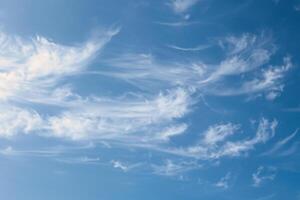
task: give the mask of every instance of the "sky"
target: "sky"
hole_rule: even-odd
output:
[[[7,200],[152,200],[156,199],[167,200],[300,200],[300,90],[300,0],[120,0],[20,0],[0,0],[0,198]]]

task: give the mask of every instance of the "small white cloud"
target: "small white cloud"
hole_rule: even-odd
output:
[[[169,127],[168,127],[165,129],[158,133],[155,139],[161,140],[163,141],[167,141],[171,138],[175,136],[180,135],[184,133],[188,127],[186,124],[180,124],[178,125],[173,126]]]
[[[201,81],[201,83],[212,84],[220,81],[224,81],[225,78],[231,76],[235,76],[252,72],[256,70],[269,62],[271,57],[275,53],[275,48],[270,38],[264,34],[259,35],[259,36],[247,34],[244,34],[239,37],[231,36],[224,39],[219,42],[225,53],[226,57],[218,63],[214,70],[207,79]]]
[[[291,58],[287,57],[284,60],[284,65],[277,67],[272,67],[266,70],[262,71],[262,77],[253,80],[248,82],[245,82],[242,87],[242,91],[245,93],[265,92],[266,96],[266,99],[270,100],[274,100],[283,90],[284,85],[282,82],[282,80],[287,71],[291,68],[292,64],[290,59]]]
[[[33,131],[38,130],[42,127],[43,123],[42,117],[36,112],[32,110],[20,109],[22,108],[14,107],[9,105],[5,106],[2,105],[0,109],[0,136],[5,137],[10,137],[20,133],[23,134],[27,134],[32,132]]]
[[[220,46],[227,50],[228,50],[228,54],[232,55],[236,54],[249,50],[249,46],[251,48],[257,46],[259,47],[259,45],[264,44],[260,42],[261,38],[255,35],[250,34],[248,33],[244,33],[246,34],[242,34],[240,37],[234,36],[229,36],[219,42]],[[265,40],[264,42],[266,42]]]
[[[210,45],[201,45],[194,47],[189,47],[191,48],[185,47],[181,47],[174,45],[168,45],[168,47],[169,47],[176,50],[185,51],[189,52],[189,51],[193,52],[194,51],[201,51],[209,48],[210,47],[212,46]]]
[[[219,124],[212,126],[209,127],[208,130],[203,133],[203,142],[207,145],[213,145],[219,142],[221,142],[229,136],[233,135],[239,128],[239,125],[231,124],[233,123],[229,123],[227,124]]]
[[[284,64],[281,66],[272,66],[257,73],[251,74],[255,77],[250,80],[246,80],[241,82],[236,88],[232,89],[227,87],[214,91],[214,94],[222,96],[229,96],[246,95],[250,96],[254,94],[256,95],[263,94],[267,100],[273,100],[279,96],[283,92],[284,86],[283,80],[285,76],[292,66],[291,59],[288,57],[284,57]]]
[[[275,199],[273,198],[277,195],[273,194],[271,194],[269,195],[264,196],[254,199],[257,200],[268,200]]]
[[[1,154],[7,156],[16,155],[16,153],[14,149],[10,146],[7,147],[1,150],[0,151]]]
[[[276,49],[271,36],[263,32],[259,35],[247,34],[243,34],[238,37],[234,36],[230,36],[220,40],[220,46],[224,51],[224,57],[218,58],[214,64],[207,64],[201,61],[201,60],[183,63],[172,61],[162,62],[154,56],[146,56],[143,54],[130,54],[120,55],[116,58],[104,61],[115,70],[99,70],[97,74],[121,79],[135,86],[140,89],[154,91],[158,89],[178,86],[188,88],[192,93],[200,91],[204,94],[220,96],[230,96],[245,95],[249,97],[263,95],[268,100],[272,100],[279,96],[283,91],[284,87],[284,79],[286,75],[291,68],[292,64],[290,57],[284,57],[282,65],[266,67],[275,53]],[[197,51],[214,45],[210,44],[194,48],[184,48],[172,45],[170,47],[174,49],[185,51]],[[235,77],[234,81],[230,80]]]
[[[173,12],[179,13],[183,13],[185,12],[201,0],[171,0],[170,4],[171,8],[175,11]]]
[[[280,156],[289,156],[295,153],[298,149],[300,143],[298,142],[293,142],[295,143],[291,144],[292,145],[278,154]]]
[[[103,62],[115,70],[110,70],[100,69],[96,74],[117,78],[126,81],[135,86],[144,90],[155,91],[156,87],[160,90],[162,88],[183,87],[187,88],[192,87],[197,87],[197,83],[204,78],[206,71],[206,65],[201,62],[194,62],[186,64],[186,63],[183,64],[175,62],[160,62],[157,58],[152,55],[144,54],[127,54],[123,55],[119,55],[117,58],[110,59]]]
[[[126,164],[120,161],[116,160],[112,160],[111,162],[114,168],[120,169],[124,172],[128,172],[128,171],[138,167],[142,164],[140,163],[130,164]]]
[[[92,157],[85,156],[81,157],[65,157],[57,159],[56,159],[57,161],[69,164],[87,164],[85,165],[94,164],[99,164],[99,163],[101,159],[98,157]]]
[[[293,133],[286,137],[281,140],[280,140],[269,150],[263,153],[262,155],[273,155],[274,153],[278,154],[278,151],[282,150],[282,148],[294,138],[298,133],[299,129],[296,129]],[[287,152],[288,151],[284,151],[285,153],[285,155],[287,155],[289,154],[286,154]],[[293,153],[293,151],[290,151],[290,153]],[[291,150],[294,149],[293,147]]]
[[[188,21],[185,19],[186,20],[177,21],[169,22],[165,22],[161,21],[155,22],[154,23],[165,26],[177,28],[189,26],[194,25],[196,25],[202,22],[198,21]]]
[[[275,179],[277,171],[277,169],[273,167],[265,167],[261,166],[257,168],[256,172],[252,174],[253,185],[254,187],[258,187],[262,185],[261,184],[267,181],[271,181]]]
[[[9,146],[5,148],[1,150],[0,149],[0,154],[4,155],[5,156],[23,156],[40,157],[48,157],[57,156],[63,152],[63,150],[59,149],[47,149],[29,150],[24,150],[16,149],[10,146]]]
[[[182,161],[176,162],[168,159],[167,161],[166,159],[163,165],[156,165],[154,164],[152,165],[153,173],[157,175],[168,176],[179,176],[179,177],[183,174],[189,171],[198,169],[202,167],[203,166],[199,165],[196,161]]]
[[[215,186],[223,189],[228,189],[229,187],[229,182],[231,178],[231,174],[229,171],[225,176],[221,178],[218,182],[214,184]]]

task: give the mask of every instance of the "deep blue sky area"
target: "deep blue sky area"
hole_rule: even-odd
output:
[[[300,200],[300,69],[300,1],[295,0],[77,0],[0,0],[0,199],[13,200],[214,200]]]

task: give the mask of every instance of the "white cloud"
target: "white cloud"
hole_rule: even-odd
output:
[[[1,154],[7,156],[16,155],[17,154],[15,150],[14,152],[14,149],[10,146],[9,146],[5,148],[0,151]]]
[[[284,60],[284,65],[282,66],[276,67],[272,67],[266,70],[262,70],[262,77],[248,82],[245,82],[242,87],[241,92],[248,93],[253,93],[262,91],[266,93],[266,98],[270,100],[272,100],[279,96],[283,89],[284,85],[282,82],[282,80],[286,72],[291,68],[292,64],[290,60],[287,56]]]
[[[74,157],[68,158],[70,157],[65,157],[57,159],[56,160],[56,161],[65,163],[70,164],[84,164],[89,165],[102,164],[100,163],[101,159],[98,157],[93,157],[83,156],[81,157]]]
[[[207,79],[201,81],[201,83],[214,83],[219,81],[223,81],[225,77],[231,76],[235,76],[248,73],[256,70],[269,62],[271,57],[275,52],[275,48],[270,37],[264,34],[259,35],[243,34],[239,37],[231,36],[223,39],[219,42],[221,46],[225,52],[226,57],[218,63],[214,70]]]
[[[179,148],[166,148],[164,149],[160,148],[156,148],[156,150],[185,157],[192,157],[192,158],[208,160],[219,159],[223,157],[231,157],[240,156],[254,149],[256,145],[265,143],[274,136],[276,127],[278,123],[276,120],[270,121],[264,118],[263,117],[260,121],[254,137],[250,139],[244,139],[234,141],[230,140],[223,141],[219,140],[220,143],[211,144],[207,144],[202,140],[196,144],[190,146]],[[237,130],[238,125],[235,125],[233,130]],[[214,135],[219,135],[218,129]]]
[[[85,157],[80,157],[74,158],[66,157],[64,156],[68,154],[73,155],[83,150],[89,150],[95,147],[93,143],[81,144],[77,144],[73,143],[73,144],[68,146],[64,145],[49,146],[40,148],[22,148],[24,149],[16,148],[10,146],[0,149],[0,154],[4,156],[17,156],[38,157],[51,157],[56,158],[58,158],[54,160],[67,163],[74,163],[91,162],[95,162],[100,159],[99,158],[95,158],[84,156]]]
[[[198,21],[187,21],[185,18],[184,20],[176,21],[165,22],[161,21],[154,22],[154,23],[165,26],[170,27],[178,28],[183,27],[194,25],[200,24],[202,22]]]
[[[95,73],[102,75],[109,76],[123,80],[127,81],[137,87],[145,90],[151,88],[152,92],[154,87],[161,89],[161,88],[184,87],[197,87],[197,82],[204,78],[206,71],[206,65],[200,62],[198,63],[181,64],[176,62],[161,62],[154,56],[150,54],[127,54],[123,55],[120,55],[116,58],[110,59],[103,62],[111,67],[109,70],[101,69]]]
[[[118,33],[118,30],[110,30],[106,32],[102,32],[99,37],[96,37],[89,40],[81,45],[73,46],[68,46],[55,43],[45,38],[38,36],[35,38],[30,40],[26,40],[20,37],[8,35],[0,31],[0,100],[12,99],[16,100],[18,98],[29,101],[26,97],[37,98],[37,95],[48,94],[51,89],[57,85],[59,79],[64,78],[65,76],[77,73],[82,70],[91,59],[96,56],[99,51],[114,35]]]
[[[283,90],[284,86],[283,82],[287,72],[291,69],[292,63],[289,57],[284,57],[284,62],[282,66],[270,66],[266,68],[272,56],[275,52],[276,48],[272,41],[272,37],[264,33],[259,35],[243,34],[239,37],[230,36],[220,41],[220,47],[223,49],[225,57],[220,58],[214,63],[206,64],[200,60],[196,61],[180,62],[174,61],[162,61],[151,54],[123,54],[103,62],[113,68],[108,69],[100,69],[97,74],[121,79],[141,89],[149,91],[157,91],[157,88],[179,87],[184,87],[193,92],[199,92],[210,95],[223,96],[231,96],[244,95],[248,96],[264,95],[268,100],[272,100],[279,96]],[[178,49],[176,45],[170,47]]]
[[[259,72],[257,72],[257,76],[255,75],[253,76],[255,77],[250,80],[242,81],[241,84],[234,89],[228,88],[222,88],[215,91],[214,90],[214,94],[223,96],[248,95],[259,94],[263,94],[267,100],[273,100],[281,94],[284,88],[284,85],[283,80],[286,74],[291,68],[292,64],[290,58],[285,56],[284,60],[284,64],[281,66],[276,66],[274,67],[272,66]]]
[[[5,156],[19,156],[44,157],[49,157],[58,156],[58,155],[63,153],[63,150],[59,149],[49,149],[31,150],[22,150],[16,149],[11,146],[9,146],[5,148],[0,150],[0,154],[4,155]]]
[[[260,187],[263,182],[270,181],[274,180],[276,176],[277,171],[276,168],[272,167],[265,167],[261,166],[257,168],[256,172],[252,174],[253,186],[256,187]]]
[[[21,133],[30,133],[43,130],[47,127],[47,119],[32,108],[27,108],[27,103],[54,104],[61,106],[68,104],[66,98],[81,100],[80,96],[71,93],[69,89],[59,84],[59,81],[67,76],[80,72],[92,58],[96,56],[99,51],[118,31],[118,29],[101,32],[97,37],[89,40],[81,45],[72,46],[68,46],[55,43],[45,38],[38,36],[30,40],[26,40],[20,37],[8,35],[0,31],[0,99],[1,103],[0,112],[1,110],[0,118],[1,122],[0,129],[0,136],[9,137]],[[71,105],[77,102],[72,101]]]
[[[163,91],[158,94],[144,96],[140,94],[118,97],[105,98],[96,96],[83,97],[73,92],[71,87],[63,85],[59,81],[71,75],[81,73],[103,47],[119,30],[104,31],[101,36],[89,40],[81,45],[73,46],[67,46],[55,43],[42,37],[38,37],[31,40],[26,40],[20,37],[7,35],[1,32],[0,43],[0,64],[2,80],[0,91],[1,99],[4,104],[1,108],[0,121],[0,136],[9,137],[21,133],[34,133],[45,136],[60,137],[76,140],[93,139],[111,140],[123,143],[133,143],[137,141],[146,142],[166,142],[173,136],[181,134],[187,129],[187,125],[183,123],[177,124],[175,120],[181,118],[188,112],[193,102],[190,96],[190,91],[184,88],[176,88]],[[35,103],[54,106],[60,108],[53,114],[45,113],[41,115],[34,109]],[[151,55],[144,54],[138,59],[133,60],[143,66],[151,63]],[[15,106],[15,102],[22,104],[23,108]],[[126,63],[121,62],[121,67],[127,67]],[[166,81],[171,81],[173,77],[168,77]],[[132,64],[130,57],[128,64]],[[159,67],[154,72],[159,72]]]
[[[273,192],[273,194],[268,195],[257,198],[255,199],[258,200],[267,200],[274,199],[275,195],[276,196]]]
[[[40,115],[36,112],[32,110],[28,110],[8,105],[2,105],[0,109],[0,136],[5,137],[9,137],[14,136],[18,134],[28,134],[36,130],[43,125],[43,121]]]
[[[294,142],[294,143],[289,146],[291,147],[289,147],[278,154],[280,156],[289,156],[295,153],[298,149],[300,143],[298,142]]]
[[[171,0],[171,3],[170,4],[172,8],[175,11],[173,12],[179,13],[183,13],[187,11],[187,10],[193,6],[198,2],[200,1],[198,0]]]
[[[199,165],[196,161],[183,161],[175,162],[171,160],[168,159],[167,161],[166,159],[163,165],[156,165],[154,164],[152,165],[153,173],[157,175],[170,176],[178,176],[183,174],[189,171],[198,169],[202,167],[203,166]]]
[[[225,176],[220,179],[216,184],[215,182],[215,186],[223,189],[228,189],[229,187],[229,181],[231,178],[231,174],[229,171]]]
[[[299,129],[296,129],[293,133],[286,137],[281,140],[278,141],[271,149],[266,152],[265,152],[261,155],[271,155],[275,153],[279,153],[277,152],[279,151],[288,143],[298,134]],[[285,154],[288,152],[284,151],[286,152]],[[293,152],[292,150],[291,153]]]
[[[189,52],[189,51],[193,52],[194,51],[201,51],[209,48],[210,47],[212,46],[210,45],[201,45],[194,47],[189,47],[191,48],[187,47],[181,47],[174,45],[168,45],[168,47],[169,47],[176,50],[185,51]]]
[[[130,164],[126,164],[120,161],[116,160],[112,160],[111,163],[112,164],[114,168],[120,169],[124,172],[129,172],[127,171],[134,169],[132,168],[136,168],[142,165],[141,164],[141,163]]]
[[[225,49],[227,50],[227,54],[232,55],[234,55],[240,53],[247,54],[247,51],[256,49],[263,52],[268,49],[274,51],[274,48],[271,41],[271,36],[268,35],[264,32],[259,35],[249,34],[250,33],[245,33],[239,36],[233,36],[233,35],[226,37],[223,39],[219,41],[220,46]],[[265,48],[268,47],[267,49]]]
[[[122,140],[119,142],[135,142],[135,140],[152,140],[152,138],[164,140],[173,135],[179,134],[186,129],[185,125],[175,128],[167,130],[173,120],[184,116],[189,110],[190,103],[188,93],[182,89],[177,89],[164,94],[162,93],[155,97],[151,100],[142,98],[140,99],[97,99],[91,100],[86,103],[68,111],[64,112],[59,116],[53,116],[48,119],[49,123],[47,127],[49,133],[53,136],[70,138],[71,139],[86,139],[90,138],[99,139]],[[165,131],[158,138],[152,131],[160,132]]]
[[[239,156],[253,149],[258,144],[267,142],[274,134],[278,122],[261,119],[255,136],[251,139],[232,140],[229,138],[240,130],[240,125],[231,123],[219,123],[210,127],[202,135],[197,143],[183,147],[170,147],[168,143],[176,136],[183,134],[188,129],[188,125],[181,121],[189,112],[197,99],[193,95],[200,91],[204,94],[211,94],[210,90],[216,84],[231,76],[237,76],[251,72],[268,62],[273,52],[269,46],[261,43],[256,39],[246,37],[234,47],[229,47],[231,53],[214,64],[209,65],[200,61],[185,63],[174,61],[161,62],[151,54],[125,54],[103,61],[110,69],[102,68],[97,71],[88,71],[86,67],[110,39],[116,34],[119,30],[108,30],[97,38],[93,38],[80,45],[67,46],[39,37],[29,40],[0,33],[0,100],[2,104],[0,108],[0,137],[10,137],[19,134],[28,134],[32,133],[42,136],[64,138],[72,140],[94,140],[102,142],[114,142],[120,145],[147,148],[184,157],[190,157],[194,159],[217,159],[228,156]],[[70,76],[83,73],[105,75],[126,81],[139,88],[142,93],[133,93],[120,96],[105,97],[94,95],[81,96],[72,90],[72,86],[60,82]],[[170,176],[199,168],[197,162],[175,161],[167,160],[164,166],[153,165],[154,173]],[[10,147],[3,150],[1,154],[52,155],[51,153],[40,151],[17,151]],[[282,78],[281,73],[289,66],[278,69],[273,69],[265,75],[268,80],[260,85],[266,85],[276,79]],[[111,161],[113,166],[124,171],[136,168],[138,164],[128,164],[118,161]],[[45,106],[54,106],[58,111],[41,113],[34,109],[38,104]],[[88,157],[71,159],[68,162],[84,162],[88,163],[98,161]],[[258,90],[263,92],[265,88],[272,88],[272,92],[277,91],[272,87],[268,86]]]
[[[221,142],[229,136],[234,134],[239,128],[239,127],[240,126],[229,123],[227,124],[219,124],[209,127],[207,131],[205,131],[203,135],[204,135],[203,142],[208,145],[213,145],[219,142]]]
[[[159,140],[165,141],[169,141],[169,139],[175,136],[180,135],[184,133],[188,127],[186,124],[178,124],[180,125],[176,125],[169,127],[168,127],[157,134],[156,138]]]

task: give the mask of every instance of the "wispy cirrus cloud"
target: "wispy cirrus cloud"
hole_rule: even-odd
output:
[[[287,108],[283,109],[284,111],[289,112],[300,112],[300,107],[294,107],[292,108]]]
[[[106,99],[95,99],[74,109],[69,110],[58,116],[49,117],[46,129],[53,135],[59,137],[63,137],[75,139],[86,139],[90,138],[99,139],[118,140],[126,142],[134,142],[139,139],[144,140],[152,140],[153,134],[151,138],[152,131],[161,132],[161,135],[156,135],[155,139],[165,139],[169,136],[179,134],[187,128],[183,128],[179,131],[171,126],[173,120],[180,118],[189,111],[189,97],[185,91],[181,89],[177,89],[166,94],[160,94],[151,100],[147,99],[122,99],[118,100]],[[164,131],[160,128],[170,128]],[[135,135],[139,132],[144,132],[143,134]]]
[[[185,19],[178,21],[161,21],[153,22],[159,25],[163,25],[164,26],[177,28],[189,26],[194,25],[200,24],[202,22],[196,21],[189,21]]]
[[[238,37],[234,36],[226,37],[219,41],[220,46],[225,52],[225,58],[221,59],[217,65],[215,66],[215,70],[211,72],[207,79],[203,80],[202,83],[212,83],[220,81],[224,81],[224,78],[232,76],[244,75],[254,71],[262,67],[270,61],[271,57],[275,52],[275,48],[273,43],[271,37],[262,33],[263,34],[258,35],[248,34],[243,34]]]
[[[184,64],[176,62],[169,62],[163,63],[159,62],[157,58],[150,54],[126,54],[105,61],[113,70],[100,70],[97,72],[99,75],[103,75],[112,77],[120,79],[130,83],[135,86],[145,90],[148,88],[155,89],[155,87],[159,89],[166,87],[168,88],[177,87],[186,87],[188,86],[193,87],[197,87],[197,80],[201,80],[201,77],[205,75],[206,71],[206,65],[200,62],[198,63],[194,63]]]
[[[277,169],[273,167],[265,167],[261,166],[257,168],[256,172],[252,174],[253,186],[256,187],[260,187],[264,182],[269,181],[273,181],[275,178],[277,173]]]
[[[225,140],[226,137],[230,135],[235,134],[238,129],[239,125],[216,125],[210,128],[203,133],[204,137],[194,144],[183,147],[167,147],[163,148],[159,146],[146,144],[139,144],[133,145],[139,147],[148,148],[173,155],[201,160],[215,160],[226,157],[235,157],[244,155],[255,148],[255,146],[261,144],[265,144],[269,140],[274,137],[276,128],[278,124],[277,120],[270,121],[269,119],[262,118],[259,122],[255,135],[251,138],[236,140]],[[208,140],[210,141],[214,141],[213,143],[209,143],[205,142],[206,133],[207,134],[213,135],[214,140]],[[220,126],[224,126],[227,128],[221,128],[220,132]]]
[[[227,189],[229,188],[229,182],[231,178],[231,174],[229,171],[225,176],[221,178],[218,182],[214,184],[215,186],[226,190]]]
[[[179,15],[179,19],[170,21],[171,20],[165,21],[155,21],[154,23],[165,26],[170,27],[178,28],[185,27],[192,25],[196,25],[201,23],[203,22],[198,21],[190,20],[191,15],[187,12],[191,10],[191,8],[194,6],[199,2],[202,0],[168,0],[167,4],[177,16],[178,17]]]
[[[231,124],[233,123],[230,123],[226,124],[219,124],[209,127],[208,130],[203,133],[203,142],[207,145],[214,145],[225,140],[228,137],[236,133],[236,132],[239,128],[239,125]]]
[[[100,35],[87,41],[80,45],[72,46],[68,46],[55,43],[43,37],[38,36],[35,38],[27,40],[18,36],[12,36],[2,32],[0,34],[0,67],[1,71],[0,76],[1,81],[0,92],[0,97],[1,101],[10,99],[24,101],[30,101],[30,99],[37,101],[43,95],[48,95],[44,98],[50,97],[50,91],[57,87],[58,81],[67,76],[80,72],[86,67],[90,60],[94,58],[97,54],[112,37],[118,33],[119,29],[115,29],[99,33]],[[27,96],[31,96],[31,98],[26,98]]]
[[[141,166],[143,164],[141,163],[127,164],[118,160],[112,160],[111,163],[112,164],[114,168],[122,170],[124,172],[128,172],[128,171]]]
[[[221,95],[214,92],[215,85],[226,82],[229,77],[245,75],[256,71],[268,63],[274,52],[272,45],[256,36],[244,35],[240,38],[225,39],[221,47],[225,52],[223,57],[214,63],[208,64],[198,60],[185,63],[174,60],[161,61],[152,54],[143,54],[127,53],[108,58],[103,58],[99,63],[106,67],[100,67],[96,70],[90,70],[88,66],[109,41],[118,33],[120,29],[113,29],[104,32],[97,38],[92,38],[80,45],[69,46],[56,43],[50,40],[40,37],[28,40],[18,37],[2,34],[0,42],[0,74],[3,78],[0,85],[1,104],[0,111],[0,136],[9,138],[21,134],[34,134],[40,136],[52,137],[76,141],[92,141],[111,143],[124,147],[141,148],[179,157],[183,160],[176,162],[168,158],[163,165],[153,164],[151,168],[155,174],[171,176],[200,168],[197,160],[216,160],[226,157],[241,156],[254,149],[257,145],[265,143],[274,136],[277,124],[276,120],[271,121],[264,118],[260,120],[255,134],[250,138],[234,139],[234,135],[242,131],[240,124],[229,123],[217,123],[208,127],[199,137],[198,141],[182,146],[172,144],[173,138],[182,136],[189,129],[189,124],[184,120],[187,115],[191,113],[199,95]],[[103,96],[96,94],[80,95],[67,84],[68,77],[75,76],[85,76],[91,74],[110,77],[126,82],[137,88],[139,92],[125,91],[118,96]],[[80,157],[72,158],[65,157],[61,160],[71,163],[98,163],[97,159],[89,157],[84,158]],[[111,161],[112,167],[127,171],[138,166],[115,160]],[[272,69],[271,75],[283,79],[283,75],[277,75],[289,70],[289,59],[284,67]],[[12,148],[3,149],[3,154],[10,155],[22,154]],[[55,111],[50,113],[38,111],[37,106],[41,106],[45,108],[54,107]],[[249,90],[249,93],[265,92],[265,88],[254,92]],[[241,79],[241,85],[247,83]]]
[[[4,77],[1,92],[1,99],[2,103],[0,116],[1,122],[0,128],[2,137],[11,137],[20,134],[35,134],[41,136],[64,138],[74,140],[89,140],[93,139],[113,141],[123,144],[128,144],[140,141],[154,143],[163,143],[175,136],[182,134],[187,128],[187,124],[174,122],[188,113],[193,101],[190,96],[190,91],[183,88],[174,88],[159,92],[158,94],[145,96],[141,94],[108,98],[95,95],[84,97],[74,92],[60,81],[70,76],[79,75],[85,71],[88,64],[112,37],[118,33],[119,28],[101,33],[97,38],[92,38],[82,45],[74,46],[67,46],[55,43],[42,37],[38,37],[31,40],[26,40],[20,37],[1,33],[0,47],[2,50],[0,55],[1,71],[0,75]],[[35,109],[35,104],[41,105],[45,107],[50,106],[56,107],[57,111],[51,114],[41,113]],[[145,60],[139,63],[144,64],[149,61]],[[25,106],[20,108],[20,104]]]
[[[162,93],[155,97],[151,100],[143,98],[133,99],[107,99],[101,98],[88,99],[76,103],[76,107],[68,108],[57,115],[43,116],[32,110],[9,106],[3,108],[0,118],[3,123],[0,126],[1,136],[9,137],[19,134],[27,134],[34,133],[40,135],[51,136],[76,140],[87,139],[102,139],[132,142],[137,140],[164,141],[173,136],[183,133],[188,127],[184,124],[179,124],[173,123],[175,119],[183,117],[189,110],[190,102],[188,99],[189,97],[185,90],[179,89],[164,94]],[[141,131],[144,133],[138,135],[136,134]]]
[[[22,150],[16,149],[11,146],[9,146],[5,148],[0,150],[0,154],[4,156],[22,156],[39,157],[55,157],[63,153],[64,152],[58,149],[47,149],[41,150],[43,149],[35,150]]]
[[[208,64],[200,60],[189,61],[185,63],[174,61],[160,62],[159,59],[151,54],[126,54],[104,61],[107,64],[116,70],[101,70],[97,72],[100,75],[110,76],[115,78],[122,79],[137,87],[165,87],[174,87],[178,86],[185,87],[194,91],[201,91],[203,94],[221,96],[265,96],[266,99],[273,100],[279,96],[283,92],[284,86],[284,78],[292,67],[291,57],[286,56],[283,60],[283,64],[276,66],[268,64],[275,53],[276,49],[271,37],[264,32],[259,35],[243,34],[239,37],[232,36],[222,39],[219,43],[221,48],[224,52],[224,56],[217,59],[216,63]]]
[[[57,158],[56,161],[68,164],[78,164],[91,165],[95,165],[104,164],[100,162],[102,160],[98,157],[92,157],[86,156],[82,156],[80,157],[69,157]]]
[[[171,0],[169,4],[175,13],[183,13],[185,12],[200,1],[201,0]]]
[[[37,128],[38,127],[42,126],[43,122],[43,120],[39,114],[35,111],[31,109],[24,109],[7,104],[1,106],[0,121],[1,119],[0,132],[0,136],[8,138],[14,136],[18,134],[28,134],[34,132]]]
[[[76,144],[76,145],[72,144],[72,146],[61,145],[57,146],[41,147],[43,148],[24,149],[16,148],[12,146],[8,146],[1,149],[0,150],[0,154],[4,156],[16,156],[37,157],[56,157],[54,158],[60,157],[59,159],[61,161],[65,160],[66,161],[70,161],[70,158],[61,158],[62,155],[71,154],[75,152],[79,152],[83,150],[87,150],[95,148],[93,147],[95,146],[91,143],[86,143],[88,144],[80,145]],[[79,157],[81,158],[88,158],[86,157]]]
[[[277,196],[276,195],[275,193],[268,195],[256,198],[256,200],[268,200],[273,199]]]
[[[217,92],[216,93],[220,95],[231,96],[231,95],[254,94],[258,94],[262,93],[268,101],[269,100],[273,100],[279,96],[280,96],[281,92],[283,91],[284,87],[283,79],[288,71],[291,69],[292,65],[291,60],[289,57],[285,57],[284,60],[284,64],[280,66],[276,66],[274,67],[272,66],[267,69],[261,70],[260,75],[251,80],[244,81],[240,87],[238,88],[228,90],[224,89],[221,90]]]
[[[292,153],[296,150],[298,144],[297,143],[297,142],[292,144],[292,148],[288,151],[284,151],[283,151],[283,147],[284,148],[298,133],[299,129],[296,129],[293,133],[286,137],[281,140],[280,140],[276,143],[275,144],[271,149],[263,153],[262,155],[272,155],[276,153],[277,154],[282,155],[279,151],[282,151],[284,152],[281,153],[285,153],[283,155],[288,155]],[[290,152],[289,153],[289,154],[286,153]]]
[[[198,51],[204,50],[212,46],[210,45],[201,45],[194,47],[182,47],[174,45],[168,45],[168,47],[169,47],[176,50],[189,52]]]
[[[154,174],[158,175],[169,176],[178,176],[182,175],[187,172],[194,170],[196,170],[202,167],[201,165],[196,162],[198,161],[173,161],[168,159],[163,162],[165,163],[161,165],[153,164],[152,165],[152,169]]]

